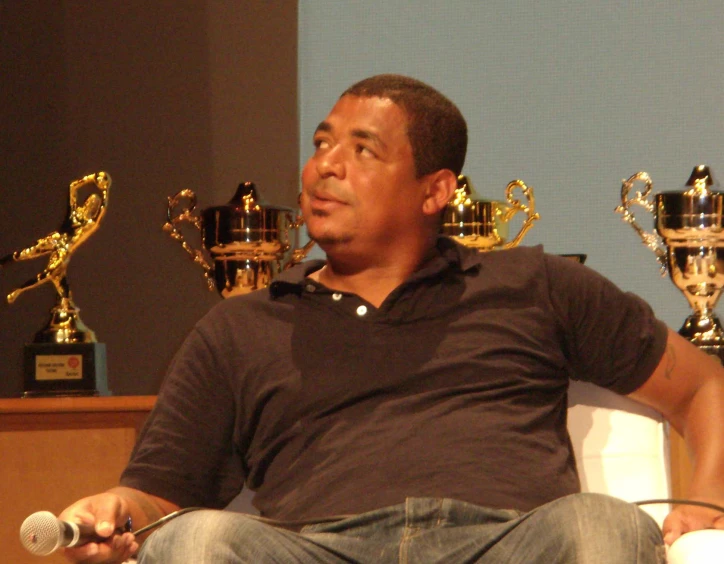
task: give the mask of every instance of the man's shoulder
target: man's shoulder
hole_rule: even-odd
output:
[[[545,270],[545,275],[561,273],[563,275],[570,272],[577,272],[588,269],[584,268],[580,259],[580,255],[564,255],[547,252],[542,244],[531,246],[519,246],[508,249],[488,251],[478,251],[475,261],[488,268],[503,268],[507,266],[516,270],[533,271]]]
[[[493,268],[498,269],[502,268],[506,269],[523,270],[539,269],[551,255],[545,252],[542,245],[534,246],[519,246],[507,249],[483,251],[475,249],[466,249],[461,252],[461,265],[464,271],[473,266],[478,266],[482,269],[488,269]]]
[[[526,288],[529,292],[532,288],[547,291],[554,287],[576,288],[579,284],[600,285],[602,276],[584,265],[579,261],[564,255],[546,252],[541,244],[532,246],[519,246],[503,250],[481,251],[463,247],[460,253],[460,269],[471,288]]]

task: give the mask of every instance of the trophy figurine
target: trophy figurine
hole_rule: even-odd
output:
[[[48,261],[44,269],[35,277],[26,282],[7,296],[7,301],[12,304],[22,293],[48,282],[54,285],[57,295],[56,305],[51,309],[49,323],[36,334],[33,342],[25,345],[24,397],[49,396],[82,396],[107,395],[105,344],[97,342],[94,332],[87,328],[79,317],[79,310],[73,301],[66,273],[72,255],[96,230],[106,212],[111,178],[106,172],[100,172],[72,182],[69,191],[69,204],[67,216],[59,229],[38,240],[30,246],[0,258],[0,266],[5,267],[11,263],[48,255]],[[80,189],[93,183],[96,188],[86,198],[80,198]]]
[[[506,202],[478,199],[469,178],[461,174],[458,178],[458,187],[443,213],[442,233],[454,238],[466,246],[485,251],[500,249],[506,249],[517,246],[539,216],[535,211],[535,200],[532,188],[527,186],[522,180],[515,180],[509,183],[506,189]],[[512,240],[508,240],[509,220],[520,211],[526,216],[518,233]],[[529,205],[522,204],[514,195],[515,188],[520,188]]]
[[[693,312],[685,321],[679,333],[704,351],[724,361],[724,333],[721,323],[714,310],[724,285],[724,194],[720,192],[708,166],[701,165],[694,168],[682,191],[657,193],[651,200],[652,180],[646,172],[638,172],[622,182],[621,203],[616,209],[638,234],[642,240],[655,254],[660,264],[663,276],[668,272],[672,281],[684,294]],[[654,216],[656,233],[646,231],[639,226],[631,209],[634,204],[641,206]],[[637,181],[643,183],[644,189],[629,196]]]
[[[291,208],[267,205],[260,202],[256,188],[252,182],[241,183],[228,204],[204,209],[200,213],[196,212],[197,197],[191,189],[182,190],[168,199],[167,220],[163,228],[171,237],[180,242],[183,248],[203,270],[210,290],[216,289],[223,298],[249,293],[257,289],[267,287],[280,272],[304,259],[314,244],[312,240],[300,248],[298,244],[298,231],[302,224],[301,218],[297,218]],[[181,230],[184,223],[201,233],[201,246],[194,245],[189,242]]]

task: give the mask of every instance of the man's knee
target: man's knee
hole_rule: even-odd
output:
[[[144,542],[139,557],[139,562],[146,564],[176,562],[251,562],[263,555],[268,546],[275,546],[274,538],[280,531],[249,516],[229,511],[201,510],[182,515],[170,521],[154,533]]]
[[[560,544],[557,550],[576,556],[575,562],[613,562],[652,563],[663,562],[661,558],[663,543],[660,529],[654,520],[638,507],[617,498],[600,494],[585,493],[568,496],[539,509]]]

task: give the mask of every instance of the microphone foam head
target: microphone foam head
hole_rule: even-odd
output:
[[[41,556],[48,555],[55,551],[59,546],[62,536],[62,523],[50,512],[46,511],[42,511],[33,514],[26,518],[20,529],[20,539],[23,545],[30,553]]]

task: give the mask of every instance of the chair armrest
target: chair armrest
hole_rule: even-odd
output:
[[[669,548],[667,552],[667,558],[668,564],[707,564],[722,563],[724,560],[724,530],[705,529],[687,533],[678,538]]]

